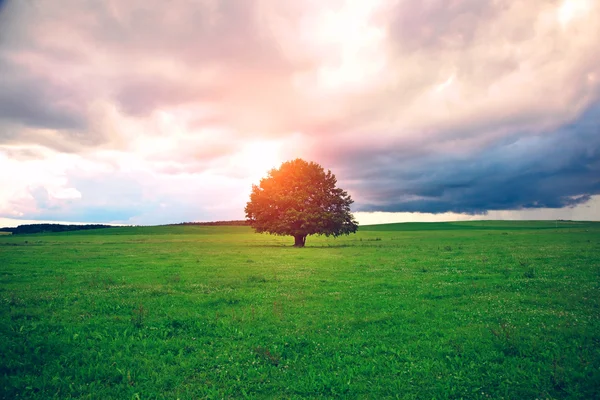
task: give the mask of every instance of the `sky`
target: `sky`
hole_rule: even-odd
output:
[[[331,170],[355,201],[352,208],[360,224],[411,221],[447,221],[481,219],[557,219],[600,220],[600,0],[307,0],[303,1],[251,0],[0,0],[0,227],[40,221],[150,225],[182,222],[242,219],[252,186],[283,161],[301,157]]]

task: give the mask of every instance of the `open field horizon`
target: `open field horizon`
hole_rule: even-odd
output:
[[[308,237],[305,248],[292,248],[293,238],[254,234],[250,227],[161,226],[157,227],[119,227],[99,230],[0,236],[0,398],[152,399],[161,398],[476,398],[558,398],[591,399],[600,395],[600,223],[575,221],[463,221],[452,223],[408,223],[361,226],[357,234],[338,238]]]
[[[589,223],[600,223],[600,221],[592,220],[564,219],[493,219],[459,220],[423,221],[405,221],[366,223],[358,223],[361,229],[366,228],[370,229],[388,226],[395,230],[404,230],[403,227],[423,225],[423,229],[428,225],[441,227],[446,224],[453,226],[481,226],[485,228],[487,226],[501,226],[505,224],[515,227],[520,224],[526,227],[534,227],[536,223],[548,228],[558,228],[558,223],[563,228],[572,223],[582,224]],[[161,224],[135,224],[89,223],[56,221],[52,222],[44,221],[26,221],[13,226],[0,227],[0,229],[13,228],[18,226],[37,225],[67,225],[92,226],[96,225],[104,227],[121,228],[141,227],[146,228],[154,228],[174,226],[212,226],[210,227],[229,226],[251,226],[241,224],[247,220],[235,219],[234,220],[212,221],[214,220],[198,221],[186,221]],[[319,236],[314,234],[313,238]]]

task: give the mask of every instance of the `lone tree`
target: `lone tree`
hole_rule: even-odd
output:
[[[357,231],[358,225],[350,211],[350,205],[354,202],[346,191],[336,187],[337,180],[329,169],[326,173],[321,165],[313,162],[307,162],[301,159],[297,159],[282,163],[281,168],[269,170],[268,177],[261,179],[259,186],[253,185],[250,199],[245,208],[246,218],[257,233],[268,233],[278,235],[289,235],[294,236],[296,247],[304,247],[307,236],[314,234],[338,237],[343,234],[349,234]]]

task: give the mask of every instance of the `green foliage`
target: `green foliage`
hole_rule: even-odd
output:
[[[208,399],[269,398],[546,399],[600,399],[600,223],[573,223],[556,229],[554,222],[494,222],[365,226],[355,235],[338,238],[315,237],[311,247],[301,250],[286,246],[286,237],[254,235],[250,227],[213,227],[191,226],[132,227],[27,236],[28,244],[19,235],[0,237],[0,399]],[[525,276],[530,267],[536,270],[533,278]]]
[[[250,199],[245,209],[247,220],[257,233],[269,233],[277,235],[290,235],[296,237],[296,246],[304,246],[306,236],[315,234],[335,237],[345,234],[356,233],[358,226],[349,208],[353,201],[346,191],[336,187],[337,180],[330,170],[326,172],[321,166],[313,162],[297,159],[283,163],[279,169],[273,169],[269,172],[267,177],[261,180],[259,185],[253,185]]]

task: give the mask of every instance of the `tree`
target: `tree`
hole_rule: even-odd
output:
[[[245,208],[246,217],[250,225],[258,233],[268,233],[278,235],[291,235],[295,238],[294,247],[304,247],[307,236],[315,234],[335,237],[356,232],[359,226],[350,212],[350,205],[354,202],[346,191],[336,187],[337,179],[329,170],[325,172],[322,166],[313,162],[307,162],[301,159],[297,159],[282,163],[281,168],[269,170],[267,178],[262,178],[259,185],[253,185],[250,199]]]

